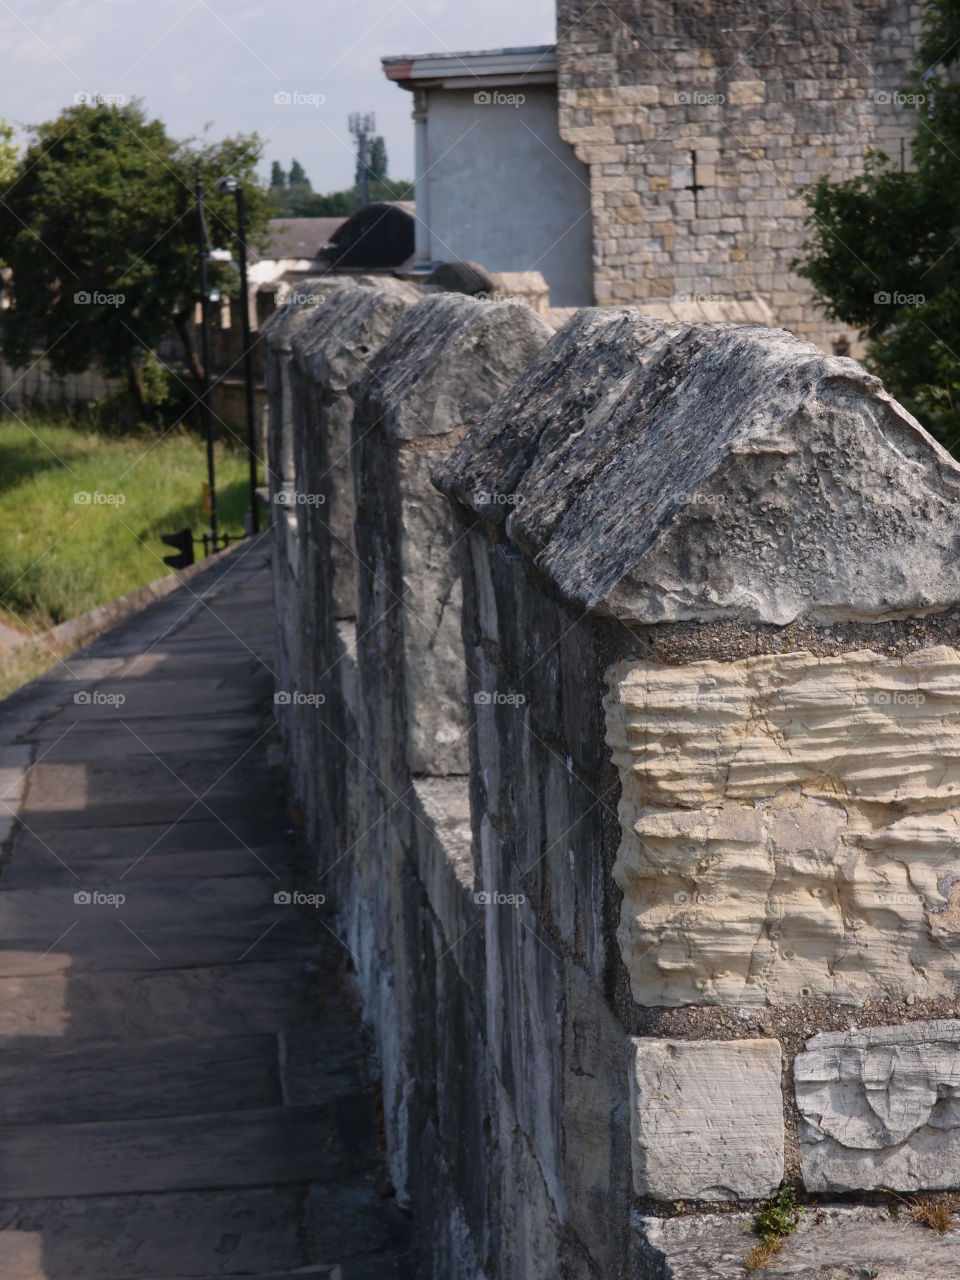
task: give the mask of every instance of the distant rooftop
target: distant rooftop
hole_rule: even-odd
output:
[[[329,244],[335,232],[347,220],[343,217],[306,217],[302,218],[275,218],[270,220],[268,226],[269,236],[261,256],[277,260],[284,259],[316,259],[321,249]]]
[[[428,86],[454,88],[474,87],[478,84],[498,85],[513,84],[551,84],[556,82],[556,46],[546,45],[501,48],[492,50],[431,53],[389,56],[380,59],[387,78],[408,88]]]

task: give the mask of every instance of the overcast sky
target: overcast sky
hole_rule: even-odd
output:
[[[299,159],[317,191],[339,190],[352,184],[354,163],[347,123],[349,111],[375,111],[378,132],[386,138],[392,178],[413,178],[411,95],[385,80],[378,60],[382,55],[475,49],[553,42],[555,29],[554,0],[321,0],[84,0],[0,0],[0,43],[4,68],[0,82],[0,115],[21,127],[52,118],[80,92],[143,97],[150,114],[161,117],[174,137],[197,135],[209,124],[211,137],[257,130],[265,140],[266,165],[278,158],[286,169],[292,157]],[[274,94],[284,92],[325,98],[322,105],[275,105]]]

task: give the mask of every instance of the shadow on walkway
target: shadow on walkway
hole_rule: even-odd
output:
[[[344,991],[343,954],[321,906],[290,900],[309,887],[309,870],[285,812],[283,773],[272,767],[272,600],[265,540],[240,547],[165,600],[138,615],[0,705],[0,837],[5,837],[0,875],[0,1276],[7,1280],[163,1280],[167,1278],[328,1276],[333,1280],[369,1280],[409,1275],[406,1223],[390,1198],[377,1134],[378,1089],[369,1076],[364,1033]]]

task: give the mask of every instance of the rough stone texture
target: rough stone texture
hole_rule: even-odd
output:
[[[685,1199],[719,1200],[756,1198],[771,1194],[783,1179],[784,1137],[781,1085],[781,1049],[777,1040],[701,1041],[633,1039],[634,1058],[630,1077],[633,1178],[636,1194],[662,1200]]]
[[[288,421],[280,427],[289,434],[293,469],[275,498],[277,532],[284,532],[282,557],[289,577],[277,594],[277,607],[290,614],[278,676],[279,688],[324,700],[322,713],[314,701],[291,702],[277,711],[283,734],[299,741],[291,756],[296,761],[295,792],[306,813],[311,815],[311,835],[327,828],[312,826],[324,803],[314,795],[318,785],[337,785],[316,762],[335,758],[330,748],[342,749],[344,724],[337,719],[342,649],[337,623],[356,614],[356,557],[353,532],[354,504],[348,440],[354,404],[348,386],[360,374],[403,310],[419,298],[417,289],[386,277],[361,276],[345,281],[339,278],[321,288],[299,289],[295,296],[309,301],[285,304],[276,315],[291,310],[292,318],[270,330],[270,339],[277,349],[289,347],[289,354],[271,349],[269,360],[283,371],[280,399],[289,403]]]
[[[719,325],[684,326],[645,319],[629,308],[580,311],[544,348],[520,381],[446,461],[436,476],[444,491],[504,530],[570,602],[595,613],[640,623],[737,616],[741,621],[786,624],[794,619],[878,618],[945,606],[960,597],[960,563],[955,553],[956,506],[960,493],[959,465],[854,361],[829,356],[779,330]]]
[[[780,1252],[774,1255],[758,1274],[766,1280],[949,1280],[960,1275],[960,1234],[953,1230],[941,1237],[928,1228],[912,1222],[906,1213],[874,1206],[807,1208],[796,1230],[787,1237]],[[752,1228],[753,1214],[732,1213],[686,1216],[670,1219],[646,1217],[637,1218],[638,1254],[635,1276],[655,1276],[657,1280],[743,1280],[745,1260],[759,1240]]]
[[[430,1243],[429,1280],[593,1280],[667,1274],[666,1226],[640,1233],[631,1218],[639,1194],[672,1212],[685,1200],[766,1196],[799,1169],[793,1094],[784,1095],[780,1047],[790,1056],[814,1028],[843,1027],[840,999],[892,1021],[908,1006],[874,997],[923,983],[922,998],[948,989],[952,951],[953,824],[949,819],[959,786],[954,635],[926,620],[918,633],[909,609],[930,609],[950,592],[955,466],[850,362],[830,360],[778,333],[649,323],[626,311],[582,313],[541,352],[547,332],[529,309],[436,294],[406,308],[363,375],[336,394],[353,402],[349,464],[356,496],[357,622],[337,620],[334,582],[321,558],[321,526],[302,525],[296,576],[297,672],[307,682],[325,680],[326,701],[293,737],[322,888],[348,948],[383,1071],[383,1131],[397,1204],[411,1209]],[[298,483],[321,435],[320,369],[297,350]],[[650,925],[649,959],[634,948],[636,924],[627,921],[626,964],[616,944],[624,890],[642,928]],[[718,926],[706,896],[673,903],[727,877],[735,911]],[[672,936],[653,926],[647,898],[668,883],[672,910],[683,917]],[[361,311],[374,322],[370,285],[343,294],[343,322]],[[752,637],[775,650],[766,667],[742,659]],[[723,1233],[698,1262],[727,1265]],[[813,623],[844,607],[853,620],[830,629]],[[681,1103],[630,1105],[646,1089]],[[809,971],[821,982],[812,1001],[797,984]],[[340,331],[331,315],[310,321],[319,334]],[[747,72],[738,93],[747,104],[759,94]],[[736,1000],[739,1014],[690,1004]],[[450,505],[426,487],[433,466]],[[615,760],[604,741],[606,695]],[[813,574],[816,548],[833,558]]]
[[[292,343],[294,352],[293,387],[294,414],[305,415],[298,433],[298,482],[305,494],[318,496],[320,502],[299,503],[298,510],[313,521],[302,525],[302,540],[311,540],[315,548],[313,559],[333,575],[332,593],[335,618],[356,617],[356,557],[353,529],[355,509],[350,453],[350,425],[354,410],[350,387],[361,375],[404,311],[421,296],[414,286],[385,277],[359,277],[357,281],[342,283],[297,329]]]
[[[294,300],[278,308],[264,323],[260,332],[265,348],[264,366],[267,395],[266,451],[266,477],[274,530],[272,546],[274,601],[277,623],[276,673],[278,690],[289,691],[300,681],[303,660],[301,611],[304,598],[300,589],[300,536],[299,507],[289,501],[296,491],[296,429],[291,379],[294,338],[337,285],[336,279],[318,278],[304,281]],[[303,754],[292,750],[293,716],[281,717],[280,728],[292,756],[302,768]]]
[[[560,0],[557,16],[559,131],[589,169],[593,223],[595,296],[600,303],[700,300],[717,309],[760,295],[782,325],[830,350],[839,337],[855,337],[845,325],[827,320],[812,304],[812,286],[792,271],[791,262],[808,236],[800,194],[821,174],[844,178],[861,170],[866,148],[880,147],[898,164],[902,143],[914,134],[917,112],[896,95],[905,85],[915,52],[921,6],[916,0],[836,0],[818,7],[815,21],[804,4],[789,8],[773,0],[758,0],[746,16],[725,5],[704,6],[695,0],[640,4],[640,0]],[[889,280],[876,286],[893,290],[904,285]]]
[[[646,1004],[785,1002],[811,996],[851,1002],[885,994],[891,997],[953,995],[960,971],[960,656],[944,646],[889,661],[867,650],[828,658],[797,654],[670,667],[648,662],[622,662],[611,669],[607,710],[607,739],[622,777],[622,839],[614,874],[624,893],[619,939],[635,999]]]
[[[390,788],[401,784],[405,773],[457,774],[467,772],[465,687],[459,622],[460,586],[452,556],[453,528],[449,511],[430,485],[430,470],[462,433],[474,426],[550,335],[547,326],[523,304],[478,302],[458,295],[433,295],[409,309],[371,363],[368,375],[354,388],[356,411],[353,425],[358,513],[358,551],[363,565],[360,581],[360,662],[368,661],[370,681],[384,681],[381,689],[367,683],[368,741],[381,780]],[[393,654],[397,669],[388,671],[381,658]]]
[[[900,1191],[955,1187],[960,1183],[960,1020],[942,1020],[815,1035],[793,1064],[797,1105],[801,1118],[799,1134],[804,1182],[810,1191],[843,1191],[884,1187]]]

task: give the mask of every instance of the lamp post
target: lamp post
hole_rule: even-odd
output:
[[[238,245],[241,298],[241,312],[247,427],[247,444],[249,456],[249,482],[250,530],[253,535],[259,533],[259,514],[257,498],[257,459],[251,335],[249,309],[244,191],[241,181],[233,175],[228,175],[217,180],[217,189],[223,193],[233,193],[236,199],[237,213],[237,228],[235,235]]]
[[[204,214],[202,179],[197,173],[195,190],[197,207],[199,274],[201,305],[201,340],[203,371],[203,387],[201,401],[206,443],[209,497],[211,545],[215,554],[218,544],[218,521],[214,456],[212,416],[209,399],[211,386],[210,373],[210,357],[208,323],[209,302],[207,278],[207,259],[209,244]]]

